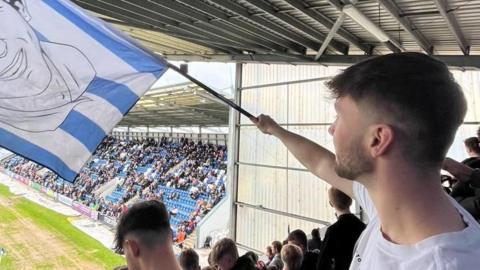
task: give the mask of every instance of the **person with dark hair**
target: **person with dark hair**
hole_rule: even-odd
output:
[[[216,243],[212,249],[211,254],[212,265],[216,266],[218,270],[231,270],[235,266],[236,262],[239,257],[238,250],[235,243],[232,239],[227,238],[223,238]]]
[[[269,266],[274,266],[278,269],[282,269],[283,267],[283,263],[281,259],[281,257],[282,243],[279,241],[273,241],[271,245],[272,246],[273,256],[272,260],[266,265]]]
[[[478,138],[476,137],[469,137],[471,138],[467,138],[464,142],[466,151],[469,156],[470,157],[462,161],[462,163],[472,168],[480,168],[480,143]]]
[[[288,244],[296,245],[297,246],[301,249],[303,256],[302,264],[300,269],[305,270],[311,269],[315,269],[317,263],[318,257],[319,254],[315,252],[309,251],[307,249],[307,238],[306,234],[302,230],[298,229],[291,232],[290,233],[287,238],[288,242]]]
[[[453,186],[449,196],[453,197],[458,202],[478,221],[480,221],[480,178],[475,181],[472,179],[455,175],[455,172],[451,172],[455,177],[456,182]],[[474,137],[469,137],[464,142],[467,153],[470,157],[462,161],[461,164],[477,170],[480,168],[480,147],[478,138]],[[450,159],[447,159],[444,164],[446,164],[445,170],[449,171],[448,164],[457,163],[457,162]]]
[[[182,251],[179,256],[179,262],[182,269],[183,270],[199,270],[201,269],[199,263],[199,256],[196,251],[190,248],[189,248],[182,250]]]
[[[243,256],[239,257],[235,264],[235,266],[231,269],[234,270],[257,270],[259,269],[255,266],[258,260],[258,256],[253,252],[250,251],[246,253]]]
[[[312,239],[309,239],[307,245],[307,249],[310,251],[320,251],[322,243],[321,237],[320,236],[320,232],[318,228],[316,228],[311,231]]]
[[[328,191],[330,205],[335,209],[335,215],[337,216],[338,220],[327,229],[319,258],[317,269],[328,270],[348,270],[351,262],[355,244],[362,232],[366,227],[364,223],[349,211],[353,200],[347,195],[334,187],[330,187]]]
[[[259,259],[257,254],[252,251],[247,251],[249,252],[246,252],[243,256],[249,257],[254,264],[256,265],[257,261],[258,263],[258,259]]]
[[[129,270],[148,270],[152,269],[179,270],[181,269],[174,255],[172,244],[173,244],[167,209],[163,203],[154,200],[150,201],[146,201],[135,204],[125,213],[121,217],[117,226],[115,238],[115,252],[126,255],[127,265]]]
[[[462,91],[445,64],[425,54],[408,52],[391,54],[373,57],[349,67],[332,79],[327,85],[336,100],[335,105],[337,116],[329,131],[332,136],[336,155],[310,140],[286,130],[265,114],[251,119],[261,131],[279,138],[299,161],[311,172],[356,200],[369,216],[368,225],[359,238],[350,269],[428,269],[441,268],[448,264],[448,269],[475,269],[480,263],[480,227],[471,215],[444,192],[440,182],[440,170],[446,154],[466,113],[466,101]]]
[[[301,248],[300,248],[296,245],[291,244],[287,244],[282,248],[281,257],[284,264],[283,270],[298,270],[302,269],[303,254]]]

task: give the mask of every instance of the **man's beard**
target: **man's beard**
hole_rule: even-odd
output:
[[[370,172],[373,170],[373,164],[371,159],[367,155],[361,146],[361,139],[359,138],[358,140],[352,141],[348,148],[338,152],[337,157],[336,164],[334,169],[338,176],[351,180],[355,180],[359,178],[362,174]]]

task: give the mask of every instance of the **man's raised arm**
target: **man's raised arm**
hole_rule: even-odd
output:
[[[327,149],[308,139],[285,129],[280,126],[271,118],[265,115],[260,115],[255,119],[251,119],[262,132],[268,134],[272,135],[280,139],[290,152],[312,173],[353,198],[354,198],[353,194],[352,181],[339,177],[334,170],[335,164],[335,155]]]

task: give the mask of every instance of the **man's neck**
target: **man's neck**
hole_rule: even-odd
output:
[[[393,164],[390,166],[384,166],[378,169],[376,173],[365,184],[373,201],[380,220],[382,233],[387,240],[399,244],[414,244],[431,236],[443,233],[462,230],[465,226],[463,221],[457,210],[449,200],[446,194],[441,187],[440,182],[440,174],[434,170],[430,172],[419,172],[398,164]]]
[[[141,270],[181,270],[181,269],[174,255],[173,251],[170,246],[169,248],[158,248],[154,250],[140,262]]]
[[[469,154],[471,158],[476,158],[480,157],[480,154],[472,152],[469,153],[471,154]]]
[[[351,214],[351,213],[349,209],[345,210],[343,210],[335,209],[336,214],[337,218],[338,218],[343,215],[347,214]]]

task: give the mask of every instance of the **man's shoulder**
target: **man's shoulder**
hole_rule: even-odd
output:
[[[451,246],[444,248],[436,248],[435,251],[435,262],[438,266],[442,266],[442,269],[450,270],[471,269],[478,269],[480,262],[480,242],[478,242],[478,246],[470,248],[465,248],[460,244],[455,246]]]
[[[332,225],[334,229],[338,227],[342,227],[342,228],[346,227],[353,228],[351,227],[356,227],[365,228],[366,225],[356,216],[353,214],[345,214],[347,215],[342,215],[340,219],[335,223]]]

